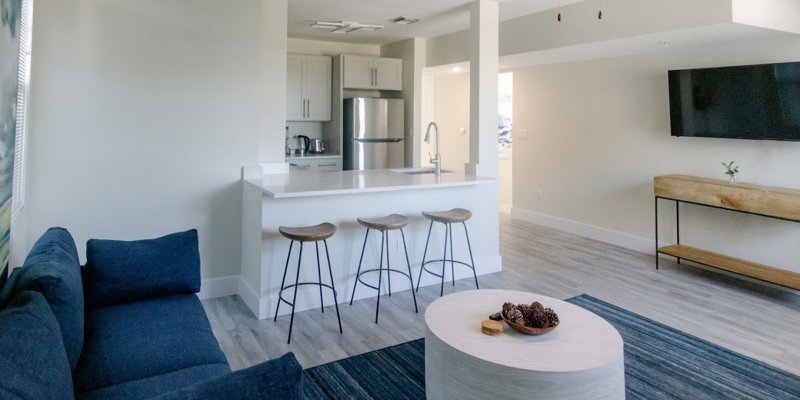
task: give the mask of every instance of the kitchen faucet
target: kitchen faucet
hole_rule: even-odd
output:
[[[441,165],[440,142],[440,138],[438,125],[433,121],[429,123],[427,128],[426,133],[424,140],[426,143],[430,144],[430,137],[431,127],[434,127],[436,139],[435,144],[435,157],[431,156],[429,151],[430,162],[435,164],[435,172],[436,176],[441,176]]]

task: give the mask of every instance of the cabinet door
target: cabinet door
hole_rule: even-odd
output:
[[[373,62],[373,68],[375,69],[376,83],[375,87],[378,89],[387,90],[402,90],[402,59],[384,58],[376,58]]]
[[[326,57],[316,57],[306,59],[304,67],[305,81],[305,95],[307,111],[306,114],[306,119],[316,121],[329,121],[331,118],[331,59]]]
[[[304,120],[304,113],[303,74],[303,62],[301,58],[292,56],[287,56],[287,85],[286,102],[287,106],[286,115],[287,120]]]
[[[372,57],[352,56],[348,55],[343,57],[344,65],[343,87],[347,88],[362,89],[370,89],[374,88],[373,82]]]

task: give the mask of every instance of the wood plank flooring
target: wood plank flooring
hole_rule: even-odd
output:
[[[750,282],[694,267],[679,265],[665,259],[659,272],[654,269],[654,255],[637,252],[503,216],[501,220],[501,251],[504,267],[502,272],[479,277],[482,288],[503,288],[529,291],[563,299],[585,293],[790,372],[800,375],[800,297],[797,293]],[[234,296],[202,301],[214,332],[233,369],[240,369],[292,351],[305,368],[424,337],[424,308],[439,296],[438,285],[419,289],[420,314],[414,314],[410,290],[381,298],[380,324],[374,324],[375,298],[339,305],[345,334],[339,335],[333,306],[326,307],[324,314],[315,309],[296,314],[291,346],[286,344],[289,316],[261,321],[256,320],[239,298]],[[447,284],[445,291],[474,289],[471,278],[456,281],[455,289]]]

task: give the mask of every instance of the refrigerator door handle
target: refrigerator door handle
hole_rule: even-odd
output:
[[[354,138],[353,141],[363,143],[396,143],[401,142],[405,139],[399,138],[374,139]]]

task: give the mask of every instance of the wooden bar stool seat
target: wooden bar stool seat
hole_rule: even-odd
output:
[[[472,270],[476,286],[479,290],[477,275],[466,223],[472,217],[472,212],[462,208],[455,208],[445,211],[423,211],[422,215],[431,221],[427,237],[421,266],[417,283],[417,290],[418,292],[423,271],[441,279],[440,297],[443,295],[446,268],[446,264],[450,262],[453,287],[455,284],[454,265],[459,264],[468,267]],[[426,261],[427,252],[429,245],[432,229],[434,222],[441,223],[445,226],[444,245],[443,259],[431,260]],[[452,224],[460,224],[463,226],[471,263],[460,261],[454,259],[452,232]],[[427,264],[441,262],[442,265],[441,274],[430,270]],[[447,256],[448,245],[450,248],[450,254],[449,259]]]
[[[446,224],[457,223],[461,223],[466,221],[470,219],[472,215],[471,211],[461,208],[455,208],[450,210],[438,212],[424,211],[422,212],[423,216],[430,220]]]
[[[375,319],[375,323],[378,323],[381,293],[381,287],[384,270],[386,272],[388,283],[388,293],[390,297],[392,293],[391,284],[391,273],[401,274],[409,279],[415,310],[418,314],[418,308],[405,238],[403,228],[409,223],[409,219],[405,216],[397,214],[392,214],[384,217],[362,218],[358,218],[358,223],[367,228],[356,275],[356,278],[351,296],[350,305],[352,305],[356,289],[359,283],[378,292]],[[381,239],[380,262],[378,268],[374,268],[362,270],[362,264],[368,237],[371,229],[381,232]],[[399,230],[401,234],[407,265],[407,271],[392,268],[389,259],[389,231]],[[374,272],[378,272],[378,279],[376,285],[363,281],[363,275]],[[386,258],[386,264],[384,267],[384,253]]]
[[[336,226],[330,223],[323,223],[318,225],[302,227],[288,227],[280,226],[279,231],[283,236],[291,240],[303,242],[314,242],[328,239],[335,234],[337,229]]]
[[[291,227],[279,226],[280,234],[291,240],[278,298],[274,319],[275,322],[282,302],[292,307],[290,323],[287,343],[291,342],[292,331],[298,288],[302,286],[319,286],[320,308],[324,314],[323,288],[331,289],[333,295],[340,335],[343,332],[339,313],[337,293],[335,287],[327,243],[327,239],[334,235],[337,230],[336,226],[330,223],[323,223],[318,225],[299,227]],[[318,277],[318,282],[299,282],[303,248],[303,244],[307,242],[313,242],[315,246]],[[295,280],[293,284],[286,284],[286,278],[293,247],[295,242],[299,242],[300,246]],[[330,284],[323,283],[321,268],[319,242],[323,242],[329,271]],[[294,287],[292,300],[290,301],[283,296],[283,292]]]
[[[381,231],[402,229],[409,223],[409,219],[405,216],[397,214],[392,214],[388,216],[372,218],[358,218],[358,223],[367,228]]]

